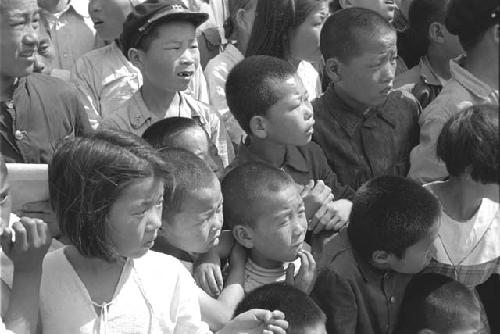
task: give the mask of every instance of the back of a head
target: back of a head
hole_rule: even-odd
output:
[[[175,186],[170,198],[165,198],[166,203],[164,212],[170,215],[180,212],[182,205],[185,201],[187,195],[200,189],[213,188],[214,182],[218,182],[216,175],[210,169],[205,162],[193,153],[182,149],[174,148],[168,148],[161,151],[160,154],[173,177]]]
[[[409,13],[409,31],[408,29],[409,39],[412,44],[412,50],[417,53],[416,57],[421,57],[426,54],[429,46],[429,28],[432,23],[436,22],[444,24],[446,17],[447,7],[450,0],[413,0],[410,6]]]
[[[282,82],[296,74],[296,69],[289,63],[283,60],[269,56],[250,56],[237,64],[229,73],[226,83],[226,95],[228,107],[237,120],[243,130],[250,134],[250,128],[249,126],[251,118],[257,115],[263,116],[269,108],[277,102],[280,98],[275,87],[277,82]]]
[[[156,148],[171,147],[175,147],[175,140],[178,135],[189,129],[200,127],[197,121],[193,119],[184,117],[168,117],[170,118],[163,119],[153,124],[146,130],[142,136],[149,144]]]
[[[426,235],[435,224],[436,220],[440,213],[439,201],[427,190],[415,181],[405,178],[394,176],[380,176],[372,179],[359,188],[353,199],[353,204],[348,227],[348,235],[354,249],[366,259],[371,260],[373,252],[379,250],[394,254],[401,258],[407,248],[413,245]]]
[[[60,232],[66,236],[83,256],[94,257],[110,260],[115,256],[107,236],[105,221],[111,207],[125,188],[135,181],[149,177],[160,178],[169,186],[171,180],[162,160],[154,149],[140,138],[132,134],[119,131],[100,131],[87,138],[77,138],[63,142],[57,149],[49,165],[49,191],[51,203],[59,223]]]
[[[446,19],[446,27],[451,34],[458,35],[461,45],[466,52],[471,50],[477,45],[484,35],[485,32],[492,26],[499,23],[500,13],[500,6],[498,0],[451,0]]]
[[[294,334],[303,334],[305,329],[314,328],[319,325],[325,324],[326,320],[325,314],[313,300],[304,292],[292,286],[281,283],[273,283],[264,285],[250,292],[238,305],[234,313],[235,316],[252,309],[280,310],[284,314],[289,326],[287,333]]]
[[[255,214],[259,212],[258,204],[266,200],[267,196],[272,196],[272,194],[280,191],[287,187],[295,186],[294,181],[283,171],[266,164],[258,162],[251,162],[240,166],[229,172],[224,178],[221,185],[224,203],[223,208],[224,221],[232,227],[237,225],[252,226],[253,228]]]
[[[355,7],[340,10],[331,15],[325,22],[321,31],[320,40],[320,44],[321,52],[325,61],[331,58],[336,58],[347,65],[354,57],[364,54],[363,45],[370,40],[375,40],[387,34],[395,34],[395,31],[391,24],[381,15],[371,10],[362,8]]]
[[[499,183],[500,172],[499,168],[500,164],[499,145],[498,110],[498,106],[494,105],[477,105],[471,106],[452,116],[445,124],[439,136],[437,144],[437,154],[440,159],[445,162],[449,174],[456,177],[461,175],[468,171],[473,180],[484,184]]]
[[[462,284],[448,277],[432,273],[427,273],[415,276],[407,286],[401,308],[396,333],[399,334],[417,334],[420,330],[427,329],[435,331],[437,333],[449,333],[466,329],[477,329],[480,316],[480,305],[473,291]]]

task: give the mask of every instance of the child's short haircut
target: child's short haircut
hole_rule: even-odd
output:
[[[255,217],[259,212],[258,204],[270,194],[278,192],[287,187],[292,186],[296,186],[292,178],[283,171],[266,164],[258,162],[249,162],[238,167],[228,173],[224,178],[221,185],[224,203],[223,208],[224,221],[228,223],[231,228],[238,225],[254,227],[255,221]]]
[[[450,0],[414,0],[410,5],[408,17],[409,23],[409,31],[408,29],[409,39],[413,46],[413,50],[418,53],[414,56],[420,58],[426,54],[430,43],[429,36],[429,28],[432,23],[436,22],[444,24],[446,18],[447,6]]]
[[[285,80],[296,75],[296,69],[289,63],[283,60],[269,56],[251,56],[238,63],[229,73],[226,84],[226,94],[228,106],[231,112],[235,117],[243,130],[250,134],[250,120],[255,116],[264,116],[269,108],[279,101],[280,97],[276,90],[277,82]]]
[[[156,148],[171,147],[176,147],[176,137],[186,130],[193,128],[201,128],[198,122],[194,119],[182,117],[170,117],[157,122],[148,127],[142,136],[149,144]]]
[[[413,180],[395,176],[381,176],[372,179],[359,188],[354,197],[352,209],[349,220],[348,233],[353,249],[365,259],[370,260],[374,252],[379,250],[388,252],[402,258],[407,248],[413,245],[426,236],[429,231],[434,225],[440,213],[439,201],[427,190]]]
[[[379,36],[383,36],[387,34],[396,34],[395,30],[389,22],[381,15],[369,9],[355,7],[340,10],[330,16],[323,25],[320,36],[320,48],[324,59],[336,58],[345,64],[349,64],[351,60],[355,57],[363,54],[363,44],[367,41],[374,39]]]
[[[462,284],[448,277],[433,273],[427,273],[415,276],[406,288],[405,295],[402,304],[396,333],[401,334],[415,334],[424,329],[429,329],[439,333],[449,333],[463,329],[471,326],[471,316],[476,315],[479,319],[480,309],[480,305],[478,300],[473,291]]]
[[[438,139],[437,148],[437,155],[446,165],[448,172],[451,176],[459,176],[465,172],[467,168],[470,168],[470,174],[473,180],[483,183],[499,183],[499,166],[500,162],[499,149],[498,106],[490,105],[478,105],[471,106],[452,116],[445,124]]]
[[[326,321],[326,316],[316,303],[304,292],[292,286],[282,283],[274,283],[264,285],[252,291],[240,302],[235,311],[234,316],[238,315],[252,309],[256,309],[279,310],[283,312],[289,325],[287,333],[294,334],[299,334],[308,328],[313,328],[319,324],[324,324]]]
[[[214,182],[218,182],[215,174],[210,169],[205,162],[193,153],[180,148],[169,148],[161,150],[160,154],[173,176],[175,186],[170,198],[165,197],[164,214],[173,215],[180,212],[187,195],[191,192],[195,192],[200,189],[211,188],[213,187]]]
[[[453,34],[458,35],[460,43],[465,51],[469,51],[474,48],[484,35],[485,32],[492,26],[499,23],[500,17],[500,8],[498,0],[452,0],[449,6],[446,19],[446,26],[449,32]]]
[[[105,222],[111,208],[124,189],[135,181],[151,177],[164,179],[166,188],[171,188],[171,177],[165,168],[164,163],[155,150],[143,140],[135,135],[119,131],[100,131],[87,138],[77,138],[63,142],[57,149],[49,165],[49,190],[51,203],[57,218],[60,230],[71,242],[83,256],[99,258],[108,261],[113,261],[116,254],[109,239],[109,233]]]

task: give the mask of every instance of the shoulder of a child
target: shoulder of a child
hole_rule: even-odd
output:
[[[336,273],[345,278],[351,277],[359,271],[356,260],[352,251],[352,247],[347,239],[346,231],[344,230],[327,241],[323,249],[322,254],[316,266],[321,270],[328,270]]]
[[[393,87],[396,88],[396,89],[406,85],[414,85],[419,81],[420,77],[419,65],[417,65],[406,71],[397,76],[394,80]]]

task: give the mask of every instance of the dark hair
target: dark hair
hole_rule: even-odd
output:
[[[294,182],[288,174],[283,171],[266,164],[258,162],[250,162],[237,167],[228,173],[224,178],[221,185],[224,203],[223,208],[224,221],[229,223],[231,228],[237,225],[254,226],[255,220],[255,215],[259,213],[259,208],[255,207],[270,193],[276,193],[287,187],[295,186]]]
[[[176,138],[185,131],[192,128],[199,128],[204,131],[196,120],[184,117],[170,117],[154,123],[149,127],[146,130],[142,136],[149,144],[156,148],[170,147],[174,147]]]
[[[412,45],[412,49],[414,52],[416,57],[420,58],[426,54],[430,43],[429,36],[429,28],[432,23],[436,22],[444,24],[446,17],[447,7],[450,0],[415,0],[410,4],[408,21],[409,19],[408,39]]]
[[[360,187],[354,196],[351,214],[349,219],[348,234],[354,250],[366,259],[371,259],[373,252],[379,250],[388,252],[402,258],[407,248],[415,244],[425,236],[434,225],[440,213],[439,201],[427,190],[413,180],[395,176],[379,176],[369,181]]]
[[[195,192],[200,189],[207,188],[212,188],[214,182],[218,181],[217,177],[210,169],[206,163],[193,153],[180,148],[168,148],[160,151],[160,155],[165,162],[168,169],[172,174],[174,179],[175,185],[174,189],[170,197],[165,197],[164,214],[173,215],[180,212],[187,196],[191,192]]]
[[[285,80],[296,75],[296,69],[289,63],[283,60],[273,57],[260,55],[246,58],[237,64],[229,73],[226,83],[226,95],[228,107],[237,120],[243,130],[250,134],[250,120],[255,116],[264,116],[269,108],[280,100],[280,97],[277,93],[276,86],[277,82]]]
[[[256,9],[256,15],[251,35],[247,46],[246,56],[259,55],[268,55],[284,59],[287,51],[289,47],[288,34],[290,30],[302,24],[306,19],[308,15],[321,5],[325,0],[259,0]]]
[[[154,149],[139,137],[125,132],[108,130],[97,132],[90,137],[84,138],[77,138],[63,142],[57,149],[49,165],[49,190],[51,203],[58,220],[60,230],[71,242],[83,256],[99,258],[110,262],[116,259],[116,254],[111,243],[105,220],[113,205],[124,189],[137,180],[151,177],[164,179],[167,189],[172,182],[163,162]]]
[[[292,286],[282,283],[274,283],[264,285],[250,292],[238,305],[234,313],[234,316],[238,315],[252,309],[256,309],[279,310],[283,312],[288,323],[288,329],[287,333],[294,334],[303,333],[304,330],[326,322],[326,316],[316,303],[304,292]]]
[[[471,326],[468,322],[469,317],[475,314],[479,317],[481,311],[479,302],[473,291],[462,284],[448,277],[433,273],[417,274],[407,286],[402,304],[396,331],[397,334],[417,334],[420,330],[429,329],[441,333],[448,333],[451,331],[463,329],[464,326]]]
[[[449,32],[455,35],[458,35],[460,43],[465,51],[469,51],[474,48],[484,35],[485,32],[492,26],[499,23],[500,12],[500,8],[498,0],[451,0],[448,11],[446,21],[446,26]]]
[[[473,180],[483,183],[499,183],[499,166],[500,162],[499,149],[498,106],[490,105],[478,105],[471,106],[452,116],[445,124],[438,138],[437,147],[437,155],[446,165],[448,172],[451,176],[459,176],[465,172],[469,166],[471,169],[470,173]]]
[[[342,62],[347,64],[356,56],[363,54],[363,45],[366,41],[373,40],[380,36],[391,33],[396,37],[395,29],[392,26],[383,16],[371,10],[355,7],[357,8],[349,8],[340,10],[330,16],[323,25],[320,36],[320,48],[324,59],[327,60],[334,57],[338,58]]]

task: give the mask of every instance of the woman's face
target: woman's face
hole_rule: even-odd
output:
[[[322,0],[317,6],[306,18],[304,22],[289,31],[289,40],[290,56],[294,59],[315,62],[321,59],[320,44],[320,33],[323,25],[329,14],[328,2]]]

